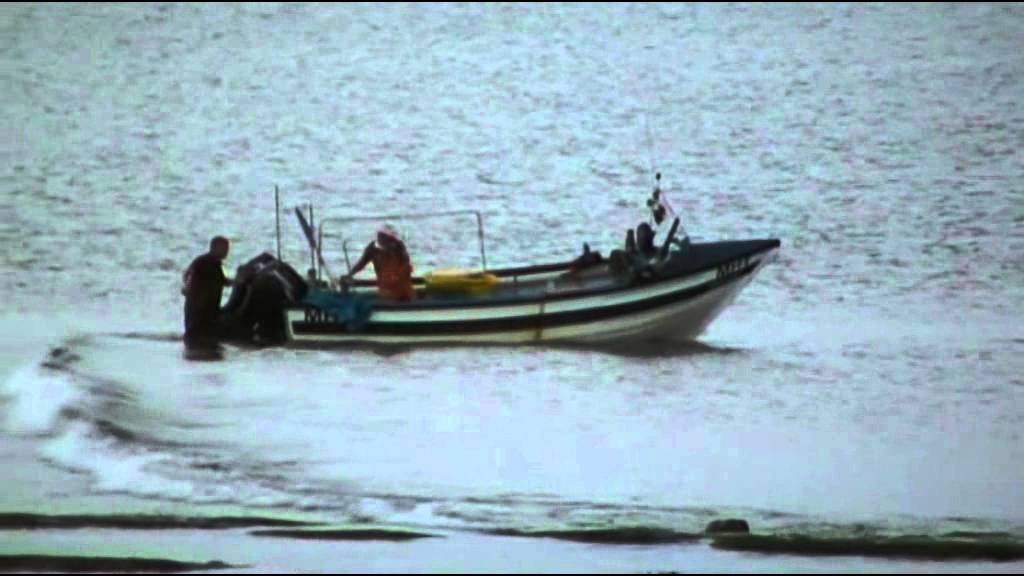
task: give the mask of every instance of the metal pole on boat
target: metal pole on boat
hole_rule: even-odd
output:
[[[318,231],[317,248],[318,256],[322,257],[323,228],[321,227]],[[318,269],[316,276],[318,280],[321,279],[324,268],[322,265],[319,271]]]
[[[482,260],[482,267],[483,271],[487,271],[486,254],[485,252],[484,237],[482,219],[482,215],[477,211],[476,215],[478,222],[478,237],[480,245],[481,256]]]
[[[275,184],[275,209],[276,231],[277,259],[281,262],[281,242],[280,219],[279,187]]]
[[[316,261],[316,252],[318,251],[318,247],[315,243],[315,237],[310,236],[311,248],[311,268],[315,274],[317,270]],[[313,206],[311,202],[308,207],[310,229],[315,231],[315,226],[313,216]]]
[[[347,239],[343,242],[342,246],[348,272],[351,273],[352,266],[350,260],[348,251],[347,249],[348,241]]]

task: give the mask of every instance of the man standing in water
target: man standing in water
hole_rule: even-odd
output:
[[[219,335],[220,304],[224,286],[230,284],[230,280],[223,274],[222,263],[229,253],[229,241],[220,235],[211,240],[208,252],[195,258],[184,273],[182,293],[185,297],[184,315],[185,331],[185,343],[187,347],[210,346],[215,344]]]

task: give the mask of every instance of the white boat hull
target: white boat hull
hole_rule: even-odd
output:
[[[330,331],[311,323],[308,312],[301,309],[287,310],[288,337],[294,344],[311,346],[374,344],[403,346],[425,344],[522,344],[545,343],[574,344],[627,344],[656,340],[684,342],[697,338],[735,299],[742,290],[765,265],[776,257],[777,250],[770,250],[744,259],[742,274],[735,268],[704,271],[668,281],[610,293],[582,295],[578,298],[556,298],[552,300],[464,307],[403,309],[392,307],[375,311],[364,329],[348,331],[332,326]],[[418,327],[410,333],[388,333],[388,327]],[[483,329],[451,330],[455,326],[487,326]],[[595,319],[587,319],[588,311],[595,311]],[[608,313],[622,309],[624,313]]]

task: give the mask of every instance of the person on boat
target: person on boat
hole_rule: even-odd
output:
[[[642,222],[636,227],[635,242],[635,251],[645,258],[651,258],[656,252],[656,248],[654,244],[655,232],[653,228],[646,222]]]
[[[406,247],[392,226],[385,225],[378,230],[376,242],[369,243],[360,258],[352,268],[349,274],[341,278],[342,282],[347,283],[367,265],[372,262],[377,278],[378,292],[381,298],[402,301],[415,299],[415,292],[412,281],[413,268]]]
[[[588,243],[583,243],[583,253],[571,262],[568,267],[566,274],[571,277],[577,275],[584,270],[595,265],[605,261],[599,251],[591,251],[590,247]]]
[[[229,252],[229,241],[220,235],[210,241],[208,252],[195,258],[183,274],[183,282],[182,293],[185,297],[184,313],[185,335],[186,346],[205,345],[215,343],[219,335],[220,304],[224,286],[231,284],[231,280],[224,276],[222,264]]]

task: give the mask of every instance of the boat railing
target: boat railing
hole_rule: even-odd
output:
[[[477,236],[483,272],[487,270],[485,235],[482,214],[477,210],[466,209],[461,210],[400,214],[365,216],[337,217],[323,218],[319,224],[319,237],[333,237],[333,233],[325,233],[325,228],[330,226],[332,230],[354,222],[379,221],[397,221],[422,220],[450,216],[471,215],[475,217],[477,225]],[[348,245],[355,240],[347,237],[342,233],[341,239],[347,267],[350,273],[352,266],[348,251]]]

